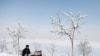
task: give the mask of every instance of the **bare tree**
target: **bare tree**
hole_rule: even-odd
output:
[[[16,29],[11,31],[8,27],[7,29],[8,31],[10,36],[11,36],[13,41],[12,44],[13,42],[13,46],[15,49],[17,55],[18,53],[18,56],[19,56],[20,44],[19,46],[20,38],[26,37],[24,35],[25,31],[26,32],[20,23],[18,24],[18,28],[16,28]]]
[[[7,45],[9,43],[5,41],[7,40],[0,40],[0,51],[1,53],[8,50]]]
[[[81,25],[81,19],[85,18],[87,16],[85,15],[81,15],[80,13],[76,15],[72,15],[74,14],[71,12],[67,12],[69,13],[64,13],[62,14],[66,16],[66,21],[65,23],[63,19],[63,21],[60,19],[62,19],[58,14],[57,16],[57,20],[54,20],[54,17],[52,15],[51,18],[52,19],[51,23],[54,27],[55,29],[50,32],[57,33],[59,35],[64,35],[68,36],[71,42],[72,50],[71,54],[72,52],[72,56],[74,56],[74,48],[73,43],[74,45],[74,38],[76,30],[78,33],[79,31],[79,29]],[[64,16],[63,18],[65,18]]]
[[[56,51],[56,46],[53,44],[51,44],[48,50],[49,53],[53,56],[54,56],[54,55],[57,50]]]
[[[79,45],[78,43],[78,49],[79,53],[83,55],[84,56],[88,56],[92,51],[92,50],[91,46],[90,46],[88,41],[83,41],[82,43],[81,41]]]

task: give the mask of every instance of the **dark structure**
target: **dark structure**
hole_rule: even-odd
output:
[[[41,50],[39,51],[35,51],[34,54],[30,55],[33,56],[42,56],[42,51]]]

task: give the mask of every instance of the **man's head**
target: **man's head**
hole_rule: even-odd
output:
[[[29,45],[26,45],[26,48],[29,48]]]

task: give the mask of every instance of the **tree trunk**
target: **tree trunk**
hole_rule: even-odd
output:
[[[18,39],[18,56],[19,56],[19,37]]]
[[[83,56],[85,56],[85,53],[83,51]]]
[[[71,55],[72,53],[72,56],[74,56],[74,47],[73,43],[74,45],[73,39],[72,37],[71,41],[72,51]]]

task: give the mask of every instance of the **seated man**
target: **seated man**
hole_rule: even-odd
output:
[[[25,45],[27,46],[23,49],[22,54],[22,56],[28,56],[30,53],[29,45]]]

